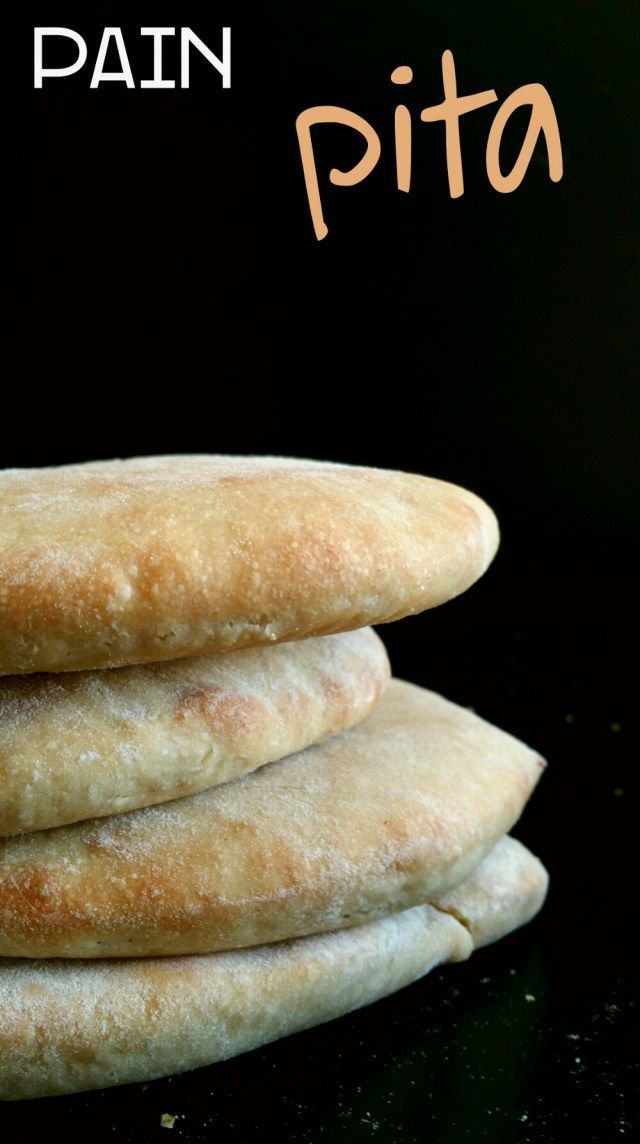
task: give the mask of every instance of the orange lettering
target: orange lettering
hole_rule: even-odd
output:
[[[397,185],[399,190],[409,193],[411,182],[412,146],[412,127],[409,109],[404,105],[398,105],[395,112],[395,142]],[[410,83],[413,78],[413,73],[411,68],[407,66],[398,66],[392,73],[390,78],[393,83],[403,85]]]
[[[540,132],[544,134],[547,147],[549,175],[553,182],[559,182],[563,174],[563,163],[562,150],[557,120],[550,96],[543,85],[536,83],[521,86],[508,97],[497,112],[489,133],[486,151],[486,162],[487,174],[493,188],[500,193],[510,193],[519,187],[529,166]],[[509,174],[503,175],[500,167],[499,154],[503,131],[510,116],[518,108],[529,103],[531,107],[531,116],[520,152]]]
[[[520,186],[528,169],[540,134],[544,135],[547,150],[549,177],[557,183],[563,175],[563,155],[557,119],[551,99],[545,87],[537,82],[518,87],[499,107],[489,131],[486,148],[486,170],[491,186],[501,193],[510,193]],[[350,128],[364,138],[366,149],[358,162],[347,172],[333,167],[329,173],[329,183],[350,188],[366,179],[376,166],[381,156],[381,138],[371,124],[361,116],[343,107],[323,105],[304,110],[295,122],[310,213],[316,238],[322,241],[329,232],[324,216],[311,128],[319,124],[336,124]],[[494,88],[459,97],[453,52],[445,50],[441,62],[444,100],[440,103],[423,109],[419,116],[423,122],[444,122],[446,159],[450,197],[457,198],[465,194],[460,132],[460,116],[496,102],[498,98]],[[413,123],[409,107],[398,103],[394,113],[394,128],[396,183],[398,190],[408,194],[412,184]],[[512,114],[521,106],[529,106],[531,110],[528,126],[517,158],[508,174],[503,174],[500,165],[500,148],[504,131]],[[401,64],[390,73],[390,80],[395,85],[407,85],[413,82],[413,69]]]
[[[493,89],[463,97],[457,96],[457,85],[454,58],[452,52],[448,50],[443,53],[442,60],[443,87],[445,98],[443,103],[424,109],[421,113],[421,119],[426,122],[434,122],[444,119],[445,125],[446,155],[450,194],[452,198],[461,197],[464,192],[463,172],[460,139],[459,119],[461,115],[497,101],[497,95]]]
[[[365,138],[367,145],[364,155],[351,170],[344,172],[334,168],[330,170],[329,179],[334,185],[345,186],[352,186],[364,180],[371,172],[379,160],[381,149],[379,136],[367,121],[360,116],[344,108],[333,106],[317,106],[305,110],[297,117],[296,126],[310,211],[317,240],[325,238],[328,232],[323,213],[313,146],[311,135],[311,127],[321,123],[332,123],[347,126],[358,132]]]

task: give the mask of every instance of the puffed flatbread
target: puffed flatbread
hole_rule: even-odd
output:
[[[181,797],[232,779],[316,742],[363,719],[380,700],[389,680],[388,660],[381,641],[370,628],[266,648],[248,648],[229,653],[104,671],[3,677],[0,681],[0,836],[38,830],[97,816],[104,816]]]
[[[7,839],[0,844],[0,954],[30,957],[93,957],[163,955],[231,949],[352,926],[430,900],[461,882],[519,816],[544,764],[536,753],[476,715],[414,685],[393,680],[378,708],[359,725],[299,754],[268,765],[240,779],[189,798],[113,817]]]
[[[498,545],[495,515],[479,497],[450,484],[416,475],[306,461],[261,457],[179,456],[92,463],[57,468],[3,471],[0,480],[0,674],[91,669],[157,661],[350,630],[421,611],[461,593],[484,572]]]
[[[543,904],[548,878],[540,862],[515,840],[504,838],[455,894],[438,898],[435,905],[418,906],[356,928],[248,950],[180,958],[86,962],[0,961],[0,1098],[8,1100],[46,1096],[141,1081],[214,1063],[364,1006],[418,979],[441,962],[463,960],[478,946],[497,939],[529,920]]]

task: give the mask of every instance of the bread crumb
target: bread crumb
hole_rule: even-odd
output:
[[[160,1120],[160,1126],[169,1129],[173,1129],[177,1116],[166,1113],[162,1113]]]

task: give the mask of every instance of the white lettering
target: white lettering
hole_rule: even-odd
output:
[[[162,78],[162,68],[163,36],[175,36],[175,27],[143,27],[139,30],[142,36],[150,36],[154,37],[153,54],[153,80],[141,80],[140,87],[144,89],[170,89],[175,88],[175,80]]]
[[[183,27],[181,31],[181,88],[188,88],[190,81],[190,44],[194,46],[222,76],[222,88],[231,88],[231,29],[227,27],[222,28],[222,60],[219,59],[189,27]]]
[[[90,85],[92,89],[97,88],[102,81],[126,82],[127,88],[134,88],[135,84],[124,42],[121,29],[117,27],[105,27],[99,48],[98,54]],[[121,67],[121,72],[104,72],[104,66],[107,54],[112,38],[116,47]]]
[[[77,72],[84,66],[87,58],[87,46],[83,38],[78,33],[71,29],[63,27],[35,27],[34,32],[34,88],[38,89],[43,87],[43,77],[59,77],[68,76]],[[43,68],[43,41],[45,36],[54,36],[63,37],[71,40],[78,46],[78,54],[76,60],[70,65],[60,68]]]

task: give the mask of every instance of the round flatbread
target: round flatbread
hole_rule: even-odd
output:
[[[474,714],[414,685],[393,680],[378,708],[361,724],[301,753],[262,768],[238,780],[185,799],[117,816],[8,839],[0,844],[0,954],[31,957],[95,957],[207,952],[260,944],[320,931],[349,927],[433,898],[461,882],[518,818],[544,764],[536,753]]]
[[[76,670],[150,662],[331,633],[387,621],[437,605],[465,590],[487,567],[498,545],[497,525],[491,510],[477,496],[445,482],[402,473],[286,459],[207,456],[179,456],[104,462],[37,470],[13,470],[0,473],[0,674]]]
[[[108,815],[181,797],[235,778],[263,764],[302,749],[363,719],[380,700],[389,680],[388,660],[381,641],[370,628],[266,648],[248,648],[228,653],[103,671],[5,677],[0,680],[0,836],[38,830],[97,816]]]
[[[497,939],[532,918],[544,900],[548,876],[538,860],[512,839],[504,838],[456,893],[455,902],[445,895],[433,905],[419,906],[356,928],[254,949],[192,957],[98,962],[63,962],[5,961],[0,963],[0,1098],[7,1100],[46,1096],[146,1080],[216,1062],[361,1007],[412,982],[442,962],[463,960],[478,946]]]

